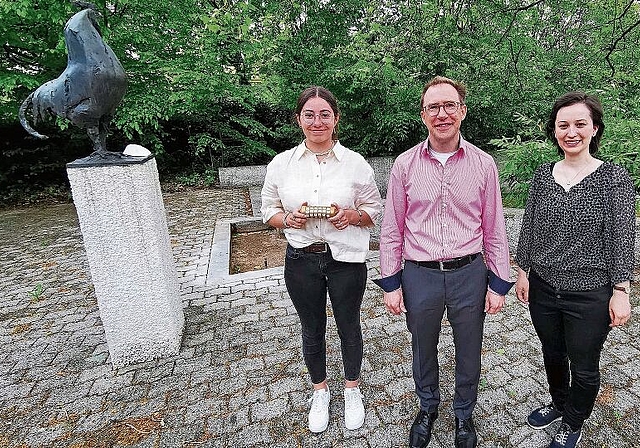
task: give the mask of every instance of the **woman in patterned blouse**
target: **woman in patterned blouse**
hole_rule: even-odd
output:
[[[541,342],[544,362],[552,402],[533,411],[528,418],[528,425],[541,430],[560,418],[562,422],[549,448],[575,447],[581,438],[583,422],[590,416],[600,385],[599,361],[602,348],[611,327],[625,325],[631,314],[629,298],[634,262],[635,222],[635,194],[632,180],[625,169],[595,158],[604,129],[602,106],[596,97],[579,92],[571,92],[560,97],[553,106],[546,128],[548,138],[554,142],[563,159],[556,163],[545,163],[538,168],[532,180],[517,249],[518,278],[516,285],[516,295],[521,302],[528,304],[533,324]]]

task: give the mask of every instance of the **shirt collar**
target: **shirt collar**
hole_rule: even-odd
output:
[[[432,149],[428,138],[422,143],[422,147],[421,150],[423,154],[424,155],[428,157],[433,158],[433,157],[430,152],[431,148]],[[459,148],[452,154],[455,154],[459,152],[460,154],[464,155],[466,145],[468,144],[461,134],[460,135],[459,144]]]
[[[338,161],[341,161],[345,155],[346,149],[345,147],[341,145],[339,141],[336,141],[333,151],[335,156]]]
[[[294,157],[297,161],[298,160],[305,154],[306,148],[304,141],[295,148],[294,153]]]
[[[346,147],[342,146],[339,141],[336,141],[333,149],[333,153],[335,157],[338,161],[341,161],[346,151]],[[300,160],[301,157],[305,154],[306,150],[306,146],[304,141],[295,148],[294,152],[294,156],[296,160]]]

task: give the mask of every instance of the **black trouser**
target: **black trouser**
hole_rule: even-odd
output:
[[[542,344],[543,358],[551,397],[555,406],[563,412],[563,421],[573,428],[580,428],[591,413],[600,387],[599,361],[603,345],[610,329],[609,303],[613,289],[608,285],[590,291],[568,291],[555,289],[532,270],[530,274],[529,308],[533,324]]]
[[[363,344],[360,320],[360,309],[366,285],[367,272],[366,263],[350,263],[337,261],[332,258],[330,251],[325,253],[307,253],[288,245],[286,253],[284,276],[287,289],[300,319],[302,330],[303,357],[313,383],[318,384],[326,379],[326,346],[325,337],[327,321],[326,305],[328,291],[338,332],[340,339],[345,378],[349,381],[359,380],[363,354]]]

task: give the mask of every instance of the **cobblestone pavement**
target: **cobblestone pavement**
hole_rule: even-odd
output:
[[[335,325],[330,319],[327,345],[329,382],[333,395],[329,429],[315,436],[305,427],[310,386],[301,357],[298,319],[285,290],[282,273],[250,276],[222,284],[205,286],[207,259],[216,219],[247,214],[246,193],[241,190],[204,190],[164,196],[186,318],[183,347],[177,356],[112,370],[75,211],[72,204],[0,211],[0,447],[291,447],[406,447],[408,430],[417,408],[411,376],[411,349],[404,321],[385,312],[379,290],[369,281],[362,311],[365,351],[362,378],[367,412],[364,427],[354,431],[344,429],[340,351]],[[529,409],[547,401],[539,344],[525,310],[511,294],[504,312],[486,318],[481,389],[475,416],[481,447],[546,447],[556,426],[536,432],[523,423]],[[582,447],[640,447],[640,339],[640,309],[633,298],[635,317],[626,328],[612,330],[602,357],[602,388],[591,418],[586,423]],[[445,319],[439,347],[443,401],[430,447],[453,447],[453,416],[451,410],[454,365],[451,331]],[[369,253],[370,278],[377,276],[377,252]]]

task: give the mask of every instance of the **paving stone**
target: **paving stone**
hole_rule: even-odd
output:
[[[72,386],[61,386],[52,388],[49,393],[46,403],[49,406],[58,406],[65,407],[85,398],[86,397],[91,395],[91,385],[87,383],[79,383]]]
[[[260,423],[254,423],[243,428],[239,431],[230,435],[226,446],[247,446],[247,447],[259,444],[270,444],[273,440],[269,431],[268,427]]]
[[[2,392],[3,399],[10,400],[17,400],[28,397],[30,393],[33,388],[33,384],[23,383],[21,384],[9,384],[4,386]]]
[[[255,403],[251,407],[251,420],[258,422],[281,417],[288,411],[288,399],[286,397],[268,401]]]
[[[180,284],[186,319],[182,349],[177,355],[113,371],[76,216],[72,204],[0,211],[0,238],[3,256],[0,262],[0,442],[12,447],[71,448],[115,422],[161,412],[164,426],[132,447],[136,448],[213,447],[404,447],[418,406],[412,378],[410,337],[403,317],[389,316],[382,304],[382,294],[370,279],[379,277],[378,252],[368,253],[368,279],[361,317],[364,340],[362,383],[366,413],[365,425],[355,432],[344,429],[343,375],[339,341],[333,317],[329,318],[327,335],[328,381],[333,394],[329,429],[318,436],[309,432],[306,423],[311,386],[301,353],[300,323],[285,287],[282,273],[261,275],[261,271],[219,284],[206,284],[206,272],[216,219],[245,215],[245,189],[212,189],[165,194],[165,205],[175,263],[181,273]],[[486,317],[481,390],[475,416],[480,438],[479,448],[501,447],[538,448],[547,447],[555,429],[534,431],[523,422],[530,410],[549,400],[539,344],[527,311],[511,293],[501,314]],[[640,321],[633,318],[627,326],[612,330],[602,352],[602,389],[591,418],[585,423],[584,447],[628,448],[637,446],[640,434]],[[430,448],[449,447],[453,445],[453,353],[451,328],[445,317],[439,347],[442,404]],[[38,282],[45,286],[42,300],[32,301],[29,294]],[[634,294],[632,305],[634,314],[640,313],[640,306]],[[518,226],[508,225],[517,234]]]
[[[171,428],[171,431],[162,431],[159,440],[158,445],[162,447],[195,447],[200,446],[199,441],[206,441],[206,435],[204,431],[204,424],[192,423],[188,425],[183,425],[177,428]]]
[[[122,375],[96,379],[91,387],[90,392],[93,395],[100,395],[115,391],[121,388],[129,386],[132,382],[134,374],[135,373],[131,372],[126,374]]]
[[[105,364],[92,367],[83,370],[80,374],[79,381],[84,382],[90,381],[92,382],[97,379],[110,377],[113,371],[111,367]]]
[[[371,431],[367,438],[370,447],[389,448],[402,447],[406,446],[406,441],[408,438],[408,429],[400,425],[388,425],[383,428],[377,428]]]

